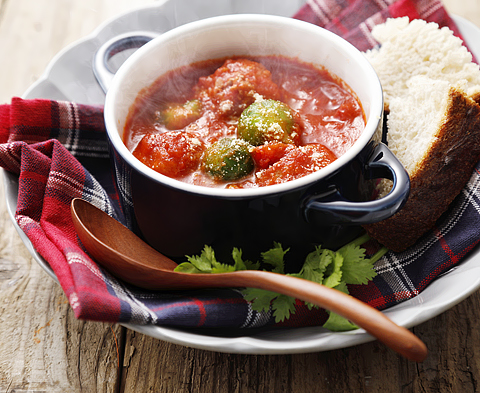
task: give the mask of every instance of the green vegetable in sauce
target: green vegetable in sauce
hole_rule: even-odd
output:
[[[200,101],[196,99],[187,101],[187,102],[181,105],[173,105],[162,111],[157,114],[159,121],[163,123],[167,129],[172,130],[182,129],[200,117],[202,113],[202,106]]]
[[[383,248],[370,258],[365,258],[365,249],[359,247],[370,239],[368,235],[363,235],[336,251],[324,249],[319,246],[307,256],[300,272],[289,275],[312,281],[341,291],[348,294],[347,284],[366,284],[377,275],[372,265],[389,250]],[[217,261],[213,249],[206,245],[200,256],[187,256],[188,261],[178,265],[175,271],[190,273],[217,273],[241,270],[258,270],[262,269],[284,274],[284,257],[288,250],[284,250],[280,244],[275,243],[273,248],[261,254],[262,263],[243,260],[241,250],[234,248],[232,255],[235,264],[225,264]],[[243,288],[244,298],[252,304],[252,309],[260,312],[272,309],[275,320],[279,322],[289,318],[291,314],[295,314],[295,298],[273,292],[254,288]],[[356,325],[335,313],[328,311],[329,317],[323,326],[332,331],[343,331],[357,329]],[[310,309],[317,306],[307,303]]]
[[[254,161],[249,150],[251,146],[243,140],[235,138],[222,138],[208,147],[203,158],[203,169],[215,179],[224,181],[240,179],[253,171],[254,167]]]
[[[257,146],[274,141],[286,143],[293,143],[292,135],[295,130],[295,121],[291,109],[285,104],[279,101],[268,99],[260,101],[256,101],[243,111],[240,117],[237,130],[238,136],[248,142],[252,145]]]

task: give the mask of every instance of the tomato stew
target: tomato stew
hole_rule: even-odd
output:
[[[143,163],[162,174],[192,184],[213,187],[242,188],[266,186],[293,180],[314,172],[334,161],[353,145],[365,128],[365,115],[357,97],[345,83],[324,69],[288,57],[267,56],[248,59],[244,58],[220,59],[201,62],[177,69],[162,76],[150,87],[140,93],[130,111],[125,128],[124,142],[129,150]]]

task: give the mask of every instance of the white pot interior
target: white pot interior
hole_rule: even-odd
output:
[[[116,150],[134,167],[150,176],[168,184],[194,192],[232,195],[253,193],[262,194],[287,188],[295,187],[306,182],[310,182],[335,170],[356,156],[370,139],[376,130],[383,110],[383,103],[381,86],[375,72],[361,52],[339,37],[325,30],[311,24],[289,18],[264,15],[230,15],[203,20],[178,27],[149,42],[132,55],[119,70],[107,95],[105,107],[105,119],[110,138]],[[123,144],[122,139],[123,130],[129,109],[140,91],[149,86],[160,76],[170,70],[199,61],[226,57],[236,55],[280,55],[297,58],[303,61],[323,66],[346,82],[357,95],[361,102],[367,119],[367,125],[361,136],[350,150],[333,163],[316,173],[288,183],[251,190],[224,190],[188,185],[165,177],[149,169],[134,158]]]

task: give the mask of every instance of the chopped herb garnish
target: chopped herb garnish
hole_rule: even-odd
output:
[[[377,275],[373,267],[374,263],[384,255],[388,250],[383,248],[370,258],[365,257],[366,250],[360,246],[369,240],[369,235],[364,235],[335,251],[317,246],[314,251],[308,254],[302,267],[299,272],[287,275],[306,279],[349,294],[347,284],[366,284]],[[284,257],[287,252],[279,243],[275,243],[273,248],[261,254],[261,262],[253,262],[243,259],[241,250],[234,248],[232,252],[233,264],[220,263],[216,259],[214,251],[211,247],[206,246],[199,256],[187,256],[188,261],[178,265],[175,271],[187,273],[218,273],[245,270],[264,270],[284,274]],[[296,300],[292,297],[265,290],[254,288],[244,288],[242,292],[246,301],[251,303],[253,311],[268,311],[271,306],[276,323],[283,321],[295,313],[295,304]],[[344,318],[328,310],[329,318],[323,326],[332,331],[343,331],[355,329],[358,327]],[[310,309],[318,306],[311,304],[305,303]]]

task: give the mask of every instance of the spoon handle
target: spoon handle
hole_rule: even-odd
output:
[[[196,274],[175,272],[176,263],[154,250],[117,221],[92,205],[80,199],[75,199],[72,203],[72,218],[78,235],[86,249],[103,266],[120,279],[143,288],[155,290],[224,287],[250,287],[268,290],[306,301],[336,313],[348,319],[394,350],[408,359],[419,362],[423,361],[427,355],[427,349],[424,343],[407,329],[397,325],[379,311],[357,299],[334,289],[303,279],[276,273],[261,271],[238,271],[229,273],[207,274]]]
[[[231,286],[235,285],[259,288],[291,296],[314,304],[320,307],[334,312],[346,318],[368,332],[389,347],[406,358],[421,363],[426,358],[428,351],[425,345],[420,339],[407,329],[396,324],[379,311],[365,303],[353,297],[339,291],[304,279],[263,271],[240,271],[232,273],[225,273]]]

